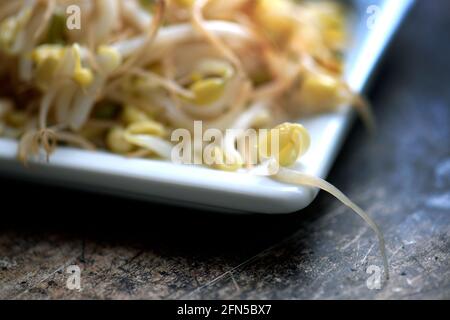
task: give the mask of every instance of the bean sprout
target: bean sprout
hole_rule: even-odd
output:
[[[216,129],[224,133],[223,144],[214,143],[214,157],[224,160],[233,160],[231,164],[210,166],[216,169],[263,175],[284,183],[319,188],[331,194],[362,217],[377,234],[387,277],[388,269],[383,236],[369,216],[332,185],[323,180],[289,168],[306,152],[309,145],[305,129],[297,124],[281,124],[307,115],[329,112],[346,105],[353,105],[371,129],[375,126],[368,101],[354,93],[342,79],[347,39],[345,9],[335,1],[279,0],[95,0],[20,0],[14,1],[0,0],[0,136],[13,136],[19,139],[18,157],[24,164],[43,150],[49,158],[59,143],[89,150],[104,149],[126,156],[147,158],[156,157],[170,160],[173,146],[169,132],[174,129],[193,131],[195,121],[203,121],[203,130]],[[226,133],[227,129],[254,129],[262,126],[267,129],[282,128],[279,150],[270,149],[269,155],[253,165],[237,146],[243,137],[236,132]],[[69,4],[81,8],[82,29],[67,30],[64,21]],[[260,143],[246,148],[262,148]],[[272,170],[275,163],[279,171]]]

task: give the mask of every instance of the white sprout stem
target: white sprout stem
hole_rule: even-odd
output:
[[[105,82],[105,77],[102,75],[98,75],[87,91],[79,94],[75,98],[70,115],[70,119],[69,124],[71,129],[77,131],[86,123],[94,105],[96,100],[98,91],[102,88]]]
[[[206,123],[206,128],[215,128],[224,131],[232,125],[240,115],[244,109],[248,102],[251,91],[251,83],[247,82],[242,83],[240,92],[237,95],[235,101],[231,104],[231,108],[227,112],[227,113],[223,115],[217,120]]]
[[[237,156],[242,160],[242,156],[236,148],[236,142],[239,137],[239,134],[244,130],[251,128],[255,118],[261,111],[267,108],[268,104],[267,102],[260,101],[254,103],[247,111],[241,114],[235,122],[231,128],[235,130],[228,130],[224,138],[224,149],[229,155],[233,155]]]
[[[29,81],[31,80],[33,76],[32,71],[33,73],[33,64],[32,60],[28,58],[28,54],[23,54],[19,59],[19,66],[18,70],[19,74],[19,78],[24,81]]]
[[[134,1],[125,1],[121,0],[120,3],[123,15],[125,20],[129,23],[139,28],[141,32],[144,32],[150,25],[152,21],[152,16],[146,11],[141,9],[138,4]]]
[[[378,237],[379,245],[384,267],[386,279],[389,279],[389,269],[387,257],[385,249],[385,241],[382,233],[379,228],[369,215],[352,201],[344,194],[334,186],[323,179],[306,174],[296,171],[284,168],[280,168],[276,174],[272,177],[277,180],[286,183],[319,188],[327,192],[332,195],[356,213],[371,227]]]
[[[33,36],[33,40],[36,40],[40,38],[45,31],[51,18],[56,6],[56,1],[54,0],[48,0],[47,2],[47,6],[45,11],[43,14],[43,18],[39,17],[39,23],[37,27],[37,29],[31,29],[35,32]]]
[[[117,0],[97,0],[93,2],[96,4],[96,13],[98,13],[93,29],[95,33],[96,41],[100,42],[107,38],[112,31],[119,18],[119,5]]]
[[[125,140],[132,144],[137,146],[154,152],[163,158],[170,159],[172,151],[173,145],[161,138],[155,136],[139,134],[132,134],[126,133],[124,136]]]
[[[237,95],[236,100],[232,104],[230,109],[218,119],[211,121],[204,122],[204,128],[205,130],[210,128],[222,130],[226,130],[239,117],[247,102],[250,92],[250,86],[246,81],[242,86],[240,91]],[[166,114],[168,118],[173,125],[188,129],[188,130],[193,131],[195,118],[192,117],[182,109],[177,107],[172,99],[166,98],[159,98],[158,101],[166,110]]]
[[[155,99],[165,108],[167,117],[173,125],[184,128],[189,129],[187,130],[193,131],[195,119],[191,117],[182,110],[178,108],[172,99],[163,97]]]
[[[54,100],[59,88],[55,86],[55,87],[49,90],[42,99],[41,101],[39,119],[39,126],[42,130],[46,129],[47,125],[47,119],[50,109],[51,106]]]
[[[27,163],[28,157],[33,148],[33,142],[35,138],[36,130],[30,130],[23,135],[20,140],[18,152],[18,159],[26,165]]]
[[[25,28],[22,28],[17,35],[14,42],[13,43],[11,52],[16,53],[16,54],[22,52],[27,45],[28,45],[27,30],[26,25]],[[28,11],[32,13],[35,8],[37,4],[36,0],[26,0],[23,5],[20,12],[19,11],[19,16],[23,16],[27,15]],[[29,19],[28,18],[27,24],[29,23]]]
[[[199,117],[205,120],[217,118],[218,116],[222,115],[227,107],[232,104],[235,98],[241,87],[242,83],[235,74],[234,77],[228,80],[226,84],[225,91],[219,99],[209,105],[200,107],[197,105],[189,103],[183,105],[183,109],[187,110],[191,114],[196,117]]]
[[[75,97],[76,91],[77,93],[77,88],[75,84],[69,83],[61,90],[61,91],[57,98],[56,103],[57,108],[56,109],[56,118],[59,123],[67,123],[69,117],[70,111],[70,107],[71,103]]]
[[[195,30],[191,24],[185,23],[181,24],[173,25],[161,28],[151,47],[153,52],[148,52],[149,56],[156,56],[158,52],[160,56],[164,53],[163,51],[169,47],[179,43],[194,39],[201,39],[202,35]],[[212,20],[204,23],[204,27],[209,31],[221,37],[228,38],[235,40],[238,39],[246,41],[254,41],[252,34],[249,30],[233,22],[217,21]],[[147,36],[140,36],[132,39],[121,41],[114,44],[112,46],[121,53],[122,56],[126,58],[144,45],[146,41]]]
[[[240,129],[245,130],[251,127],[254,122],[256,117],[264,110],[267,109],[268,105],[269,105],[268,101],[257,101],[250,106],[249,109],[240,116],[235,123],[232,128],[235,129]]]
[[[136,68],[132,70],[131,69],[130,74],[134,74],[143,77],[150,82],[152,82],[156,85],[163,87],[169,91],[183,96],[189,98],[194,98],[193,93],[177,84],[176,82],[163,77],[158,75],[158,74],[140,69]]]
[[[203,15],[203,10],[210,0],[198,0],[193,3],[192,9],[192,24],[197,31],[204,36],[213,47],[217,49],[220,54],[221,54],[227,59],[235,66],[240,74],[243,70],[240,59],[222,42],[222,40],[213,32],[212,32],[206,27],[205,22]]]
[[[149,30],[146,35],[142,44],[129,58],[116,72],[116,74],[128,69],[134,65],[139,66],[147,62],[145,57],[157,36],[160,29],[165,11],[165,2],[162,0],[160,0],[154,16],[150,25]]]

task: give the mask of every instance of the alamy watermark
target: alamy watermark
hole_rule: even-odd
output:
[[[80,6],[76,5],[69,5],[66,9],[67,18],[66,23],[68,30],[81,30],[81,16],[82,12]],[[381,15],[382,11],[381,7],[374,4],[367,7],[366,12],[367,16],[366,24],[367,28],[371,30],[375,29],[379,22],[379,19]]]
[[[76,290],[81,291],[81,268],[77,265],[72,265],[68,267],[67,266],[66,273],[70,275],[69,276],[66,282],[66,285],[67,289],[72,290]]]
[[[66,27],[70,30],[81,30],[81,8],[77,5],[71,5],[66,8],[67,19],[66,20]]]
[[[366,285],[369,290],[380,290],[382,287],[382,269],[378,266],[374,265],[371,265],[367,268],[366,273],[371,275],[366,281]]]
[[[172,148],[171,157],[172,162],[180,164],[210,165],[233,165],[243,160],[247,165],[256,165],[265,159],[271,158],[273,150],[279,150],[280,130],[276,129],[228,129],[224,132],[214,128],[210,128],[203,130],[203,121],[195,121],[194,126],[193,135],[188,129],[177,129],[172,132],[171,141],[177,144]],[[276,171],[279,168],[272,168]],[[221,152],[219,155],[218,150]]]
[[[372,30],[376,28],[378,26],[380,17],[382,12],[382,10],[379,6],[375,5],[371,5],[367,7],[366,13],[368,16],[367,20],[366,21],[366,25],[368,29]]]

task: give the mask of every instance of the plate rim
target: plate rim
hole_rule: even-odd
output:
[[[314,189],[286,185],[264,177],[249,176],[248,174],[223,172],[196,166],[179,165],[165,161],[142,159],[129,159],[101,151],[88,151],[67,147],[60,147],[52,156],[50,163],[33,162],[30,168],[26,168],[16,160],[18,142],[10,139],[0,138],[0,171],[3,175],[19,177],[57,185],[67,185],[68,180],[72,183],[71,188],[84,189],[146,200],[228,212],[280,214],[298,211],[308,206],[315,198],[318,192]],[[361,46],[360,52],[354,60],[347,77],[350,86],[357,92],[362,92],[369,82],[371,74],[406,14],[413,4],[415,0],[378,0],[383,13],[380,18],[390,23],[378,24],[380,28],[370,31]],[[300,162],[299,167],[306,168],[309,173],[325,178],[330,170],[354,119],[354,112],[348,108],[340,112],[300,121],[307,126],[323,126],[327,133],[320,136],[332,137],[331,141],[316,142],[317,149],[306,155],[304,162]],[[327,158],[317,165],[312,156],[324,153]],[[318,150],[326,146],[325,150]]]

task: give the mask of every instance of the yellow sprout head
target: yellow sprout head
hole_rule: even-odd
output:
[[[281,166],[286,167],[292,166],[309,148],[310,144],[310,136],[306,129],[301,124],[285,123],[270,130],[268,134],[260,136],[259,149],[260,158],[275,158]],[[278,144],[274,143],[274,139],[278,139]]]
[[[156,136],[163,137],[166,135],[166,131],[163,125],[155,121],[151,120],[146,121],[134,122],[127,127],[127,132],[131,134],[143,134],[152,135]]]
[[[321,73],[311,73],[306,76],[297,95],[298,103],[299,103],[306,108],[309,108],[318,112],[323,112],[335,109],[337,107],[346,102],[345,100],[346,96],[342,86],[342,82],[337,78],[327,74]]]
[[[31,17],[32,13],[31,8],[25,8],[15,16],[9,17],[0,23],[0,49],[8,53],[12,54],[16,54],[14,46],[17,40],[19,33],[24,30],[28,23]]]
[[[52,59],[59,62],[62,58],[64,54],[64,47],[60,45],[42,45],[33,50],[32,55],[32,59],[36,64],[38,66],[42,65],[46,60],[51,59]]]
[[[88,87],[92,82],[94,77],[92,72],[90,69],[82,67],[81,59],[80,48],[78,44],[74,44],[71,49],[72,49],[75,57],[75,69],[73,74],[73,78],[75,82],[79,84],[82,87]]]
[[[194,98],[192,102],[198,106],[203,106],[208,105],[218,100],[223,94],[225,90],[225,86],[226,84],[224,80],[220,78],[212,78],[208,79],[200,80],[195,82],[190,86],[190,90],[194,93]]]
[[[59,67],[64,55],[65,51],[64,47],[59,45],[41,45],[32,51],[31,57],[36,66],[36,70],[35,79],[36,85],[42,90],[46,90],[51,84]]]
[[[130,125],[134,123],[145,122],[149,121],[150,119],[148,115],[143,111],[133,106],[128,105],[124,107],[124,108],[121,115],[121,119],[126,125]]]
[[[214,160],[211,166],[215,169],[223,171],[234,172],[242,168],[243,164],[241,157],[238,155],[227,152],[221,148],[216,146],[213,150],[212,155]]]
[[[109,149],[114,152],[120,154],[125,154],[130,152],[134,150],[135,147],[124,138],[126,131],[122,127],[116,126],[118,127],[111,128],[106,137],[106,143]]]
[[[97,55],[98,62],[101,67],[105,72],[110,73],[114,72],[122,63],[122,58],[121,54],[117,50],[112,47],[108,46],[100,46],[98,50]]]
[[[206,59],[197,65],[190,76],[192,81],[188,89],[193,93],[194,97],[191,99],[184,99],[197,106],[208,106],[220,99],[224,94],[229,79],[233,76],[234,72],[233,68],[226,62],[213,59]]]
[[[292,11],[293,7],[291,2],[286,0],[257,0],[255,10],[256,19],[265,30],[267,34],[274,40],[280,42],[290,36],[295,29],[296,23]]]

